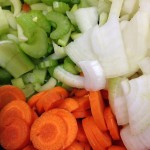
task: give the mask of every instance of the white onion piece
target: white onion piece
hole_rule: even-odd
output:
[[[76,10],[74,14],[76,22],[81,32],[83,33],[87,31],[98,23],[98,13],[96,7],[89,7],[87,8],[80,8]]]
[[[68,56],[78,65],[78,62],[81,61],[92,60],[96,60],[96,56],[93,54],[90,41],[91,31],[92,33],[93,28],[89,30],[83,34],[78,38],[72,42],[68,44],[65,48],[65,50]]]
[[[128,126],[124,127],[120,132],[121,139],[122,139],[125,146],[126,146],[127,150],[149,150],[150,148],[150,127],[149,127],[146,129],[140,134],[135,136],[134,134],[133,136],[130,130],[130,127]]]
[[[150,75],[143,75],[139,77],[131,80],[129,82],[130,90],[128,94],[125,94],[127,102],[127,106],[129,117],[129,124],[131,129],[131,133],[134,135],[136,135],[142,133],[146,128],[150,126],[150,85]],[[124,89],[124,86],[123,87]]]
[[[128,123],[128,118],[127,103],[121,86],[121,82],[125,79],[120,77],[119,77],[117,78],[109,79],[108,81],[108,85],[109,101],[110,105],[114,114],[115,114],[118,125],[124,125]]]
[[[63,69],[63,68],[59,66],[54,69],[54,73],[53,74],[55,78],[59,81],[60,81],[71,87],[82,88],[84,88],[84,77],[83,77],[76,75],[70,73]]]
[[[20,0],[10,0],[11,4],[12,3],[14,10],[14,15],[15,17],[19,15],[20,14],[22,5]]]
[[[94,60],[96,61],[81,61],[80,60],[79,65],[83,72],[85,79],[85,80],[84,84],[86,89],[89,90],[96,91],[102,89],[104,89],[106,84],[106,81],[103,69],[98,61]]]
[[[128,73],[129,69],[128,62],[126,55],[122,38],[120,26],[118,17],[115,15],[111,15],[108,21],[101,27],[98,26],[98,25],[93,28],[93,31],[91,35],[91,42],[93,50],[93,51],[98,58],[101,64],[104,69],[105,74],[107,78],[111,78],[123,75]]]
[[[148,43],[149,27],[149,21],[148,14],[144,12],[140,11],[138,11],[131,20],[132,21],[129,21],[125,27],[122,32],[123,40],[124,40],[124,44],[127,56],[128,59],[130,72],[129,73],[127,76],[131,76],[132,75],[136,72],[137,72],[139,68],[138,63],[141,59],[142,59],[147,55],[148,47]]]
[[[140,68],[144,75],[145,74],[150,74],[150,57],[146,57],[143,59],[138,63]]]

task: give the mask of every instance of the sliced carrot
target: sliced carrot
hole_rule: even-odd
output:
[[[69,147],[64,150],[84,150],[84,146],[80,143],[76,141],[74,141]]]
[[[26,101],[26,99],[25,94],[21,91],[22,90],[17,87],[10,85],[3,85],[5,86],[0,86],[0,109],[2,109],[5,105],[14,100],[21,100]]]
[[[22,119],[15,117],[10,117],[8,122],[8,118],[7,120],[7,125],[6,123],[4,129],[0,134],[0,142],[3,148],[9,150],[22,149],[26,145],[28,144],[30,140],[29,136],[30,134],[29,127],[26,122]]]
[[[34,147],[39,150],[58,150],[63,148],[64,143],[66,139],[66,135],[67,131],[66,124],[62,118],[57,115],[53,115],[52,113],[44,112],[39,118],[35,120],[31,127],[30,136],[31,142],[32,142]]]
[[[122,146],[118,146],[112,145],[112,146],[107,149],[110,150],[126,150],[126,148]]]
[[[33,145],[30,144],[28,145],[27,146],[22,149],[24,150],[38,150],[36,149],[35,149]]]
[[[43,100],[44,99],[40,98],[35,105],[36,107],[36,109],[39,115],[40,115],[45,111],[44,108]]]
[[[77,109],[79,106],[78,102],[74,99],[72,98],[68,98],[64,99],[62,103],[57,107],[60,108],[70,111],[68,112],[71,112]]]
[[[79,106],[76,110],[77,111],[81,111],[85,110],[90,109],[90,105],[89,96],[87,95],[79,98],[76,98],[77,102],[78,102]]]
[[[106,124],[104,118],[104,104],[100,91],[91,91],[89,95],[90,104],[91,108],[91,112],[93,117],[95,121],[95,122],[99,128],[100,130],[105,131],[107,130]]]
[[[78,131],[78,127],[77,122],[75,118],[69,111],[63,109],[55,108],[57,109],[53,109],[47,112],[51,113],[49,114],[57,115],[63,119],[66,124],[67,128],[67,130],[66,137],[67,137],[64,144],[63,148],[67,148],[75,139]]]
[[[59,105],[62,101],[64,99],[68,97],[68,93],[66,89],[63,88],[58,86],[59,87],[54,87],[54,88],[49,90],[41,97],[43,100],[43,106],[45,111],[49,111],[48,110],[53,108]]]
[[[35,105],[41,97],[42,96],[48,91],[43,91],[41,92],[40,92],[36,94],[33,95],[28,101],[28,103],[31,108],[35,106]]]
[[[8,119],[6,118],[13,117],[17,117],[22,119],[26,121],[28,125],[31,125],[33,121],[33,117],[31,108],[29,106],[26,102],[17,100],[16,101],[12,101],[9,103],[1,110],[0,115],[0,125],[1,125]]]
[[[76,96],[75,95],[76,90],[77,92],[77,88],[74,88],[70,91],[69,96],[70,97]]]
[[[82,97],[88,94],[90,92],[85,89],[77,89],[75,92],[75,96],[78,97]]]
[[[83,128],[90,144],[93,149],[94,150],[105,150],[103,149],[107,148],[111,146],[111,139],[107,133],[108,132],[102,132],[98,127],[95,122],[93,117],[91,116],[92,117],[88,117],[82,120]]]
[[[82,144],[84,148],[84,150],[91,150],[92,149],[89,143],[87,142],[80,142],[80,144]]]
[[[72,112],[72,113],[76,119],[83,118],[90,116],[91,116],[91,110],[87,110],[77,111],[76,110]]]
[[[101,91],[102,96],[104,100],[108,100],[108,91],[103,89]]]
[[[76,139],[77,140],[81,142],[88,142],[87,138],[83,129],[82,122],[78,121],[78,130],[77,134]]]
[[[27,12],[29,12],[31,8],[30,7],[28,4],[24,3],[23,5],[22,3],[22,11]]]
[[[32,112],[32,117],[33,123],[38,117],[38,116],[36,112],[34,112],[36,111],[32,109],[31,112],[32,110],[31,114]]]
[[[120,140],[119,129],[117,123],[113,114],[110,107],[106,107],[104,111],[104,116],[107,126],[108,129],[113,140]]]

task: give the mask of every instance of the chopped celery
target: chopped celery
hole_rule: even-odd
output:
[[[27,13],[22,13],[18,18],[17,16],[17,21],[19,25],[23,28],[24,32],[24,33],[28,38],[32,38],[33,34],[37,27],[41,27],[43,29],[47,32],[49,33],[51,30],[51,26],[49,22],[46,18],[42,13],[41,11],[31,10],[33,11],[31,11]]]
[[[55,30],[51,32],[50,37],[53,39],[58,39],[62,37],[63,35],[67,34],[70,29],[71,25],[71,24],[68,18],[66,18],[68,17],[60,13],[52,11],[53,12],[50,12],[46,15],[47,19],[56,24],[56,28]]]
[[[0,68],[0,85],[7,84],[9,84],[12,78],[11,74],[9,72],[2,68]]]
[[[98,7],[98,11],[100,15],[103,11],[104,12],[109,13],[111,5],[111,1],[109,0],[99,0]]]
[[[57,67],[55,66],[51,66],[53,67],[49,67],[48,70],[49,73],[51,77],[53,77],[54,69]]]
[[[53,2],[58,0],[41,0],[42,2],[48,5],[52,6]]]
[[[48,44],[48,40],[46,32],[41,28],[36,28],[34,36],[31,38],[33,38],[31,42],[29,43],[20,43],[20,46],[23,51],[28,55],[34,58],[38,58],[43,57],[46,53],[47,55]]]
[[[38,3],[30,5],[32,11],[33,10],[38,10],[47,11],[51,11],[52,9],[52,7],[47,5],[43,3]]]
[[[22,89],[25,88],[25,85],[22,78],[20,77],[21,78],[12,79],[11,81],[12,85],[16,86]]]
[[[40,63],[39,62],[39,66],[38,64],[39,68],[45,68],[49,67],[56,66],[58,65],[58,61],[50,58],[49,57],[47,58]]]
[[[108,18],[108,14],[105,12],[103,12],[101,13],[99,19],[100,17],[99,22],[99,26],[101,26],[105,24],[107,22]]]
[[[21,90],[24,92],[24,93],[26,97],[27,98],[28,98],[34,94],[35,93],[34,86],[33,84],[28,84],[24,86],[26,87]]]
[[[78,74],[78,73],[75,68],[75,65],[74,65],[70,63],[64,63],[63,66],[64,69],[69,72],[73,74]]]
[[[25,54],[21,52],[16,44],[9,41],[1,41],[0,44],[0,66],[1,66],[7,70],[10,74],[16,78],[33,69],[34,67],[33,63],[30,60]]]
[[[34,4],[40,2],[40,0],[24,0],[25,3],[30,4]]]
[[[0,35],[8,32],[9,28],[9,26],[6,16],[1,7],[0,8]]]
[[[63,2],[59,2],[55,1],[57,2],[53,2],[53,7],[54,11],[58,12],[63,13],[65,14],[67,10],[68,12],[70,9],[69,5]]]

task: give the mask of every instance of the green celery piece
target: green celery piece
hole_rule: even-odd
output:
[[[23,52],[30,56],[34,58],[40,58],[47,54],[48,46],[48,40],[46,32],[42,29],[40,28],[36,28],[35,32],[32,38],[32,41],[31,41],[27,43],[20,43],[20,46]]]
[[[40,2],[40,0],[24,0],[24,2],[30,5],[30,4],[34,4]]]
[[[9,25],[6,17],[4,12],[3,11],[1,5],[0,7],[0,35],[1,35],[8,32],[9,28]]]
[[[99,0],[98,7],[98,13],[101,14],[103,12],[109,13],[112,2],[109,0]]]
[[[19,87],[21,89],[25,88],[25,85],[22,78],[20,76],[19,78],[13,79],[11,81],[12,85]]]
[[[80,0],[59,0],[62,2],[67,3],[71,5],[75,4],[79,4],[80,2]]]
[[[65,15],[66,11],[69,11],[70,9],[69,5],[63,2],[59,2],[55,1],[57,2],[53,2],[53,7],[54,11],[61,13],[64,13]]]
[[[25,36],[26,36],[30,39],[33,35],[33,34],[37,27],[41,27],[43,29],[47,32],[49,33],[51,31],[51,27],[50,23],[42,13],[41,11],[31,10],[33,11],[31,11],[27,13],[23,13],[18,17],[17,18],[17,23],[23,28]]]
[[[10,73],[4,69],[2,68],[0,68],[0,85],[9,84],[11,81],[12,77]]]
[[[71,24],[67,16],[66,16],[61,13],[56,12],[52,11],[50,12],[46,15],[46,16],[48,20],[55,23],[56,24],[56,28],[55,30],[51,32],[50,37],[53,39],[58,39],[62,37],[64,35],[68,33],[71,27]]]
[[[78,75],[77,69],[76,71],[75,65],[74,65],[70,63],[64,63],[63,66],[64,69],[69,72],[76,75],[77,73]]]
[[[30,60],[24,53],[22,53],[16,44],[9,41],[4,41],[0,42],[0,66],[7,70],[12,76],[16,78],[19,77],[25,73],[33,69],[34,67],[33,63]]]
[[[53,2],[58,1],[60,0],[41,0],[42,2],[50,6],[54,5],[53,4]]]
[[[0,0],[0,6],[5,7],[6,6],[10,6],[11,4],[12,3],[8,0]]]
[[[24,92],[24,93],[26,97],[27,98],[31,97],[36,91],[35,92],[34,85],[32,84],[27,84],[24,86],[26,87],[21,90]]]
[[[53,67],[49,67],[48,70],[49,73],[51,77],[53,77],[54,69],[57,67],[55,66],[51,66]]]
[[[31,15],[33,21],[35,18],[35,23],[40,27],[46,31],[48,33],[50,33],[51,29],[51,27],[50,23],[42,13],[42,11],[38,11],[34,10],[31,11],[27,14]],[[37,17],[37,22],[36,20]]]

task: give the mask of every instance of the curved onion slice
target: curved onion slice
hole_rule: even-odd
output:
[[[129,70],[128,61],[126,55],[122,38],[120,26],[118,17],[117,16],[112,14],[107,22],[101,27],[98,26],[98,25],[93,28],[93,31],[91,35],[91,42],[93,50],[93,51],[98,58],[103,68],[107,78],[111,78],[127,74]]]
[[[106,81],[103,69],[98,61],[94,60],[96,61],[80,61],[79,64],[83,72],[85,78],[84,82],[85,80],[84,84],[86,89],[89,90],[95,91],[97,90],[104,89],[106,84]]]
[[[115,114],[118,125],[124,125],[128,123],[128,118],[127,103],[121,86],[121,82],[125,79],[124,78],[118,77],[117,78],[109,79],[108,82],[108,86],[109,98],[109,102],[113,112]]]
[[[65,48],[65,50],[68,56],[78,65],[78,62],[81,61],[92,60],[96,60],[96,56],[93,54],[91,45],[90,40],[91,33],[93,29],[93,28],[89,30],[85,33],[84,33],[78,38],[72,42],[68,44]]]
[[[54,74],[54,76],[57,80],[62,82],[69,86],[79,88],[84,88],[84,78],[80,76],[72,74],[63,69],[63,68],[59,66],[55,68],[54,71],[53,76]]]
[[[150,127],[149,127],[140,134],[138,135],[132,135],[131,130],[130,132],[130,128],[131,127],[127,126],[123,128],[120,133],[121,137],[121,140],[122,138],[124,144],[128,150],[146,150],[150,149]]]
[[[82,33],[86,32],[87,31],[91,28],[97,24],[98,20],[98,13],[96,7],[90,7],[86,8],[80,8],[77,10],[76,10],[74,14],[75,18],[76,21],[79,28]]]
[[[129,82],[130,89],[128,94],[127,92],[125,95],[127,102],[127,106],[129,117],[129,124],[131,129],[131,133],[134,135],[136,135],[142,133],[146,128],[150,126],[150,85],[150,75],[143,75],[139,77],[131,80]],[[122,86],[123,88],[124,90],[124,86]]]
[[[130,70],[128,75],[130,76],[131,75],[138,71],[139,68],[138,63],[141,59],[142,59],[147,55],[148,47],[148,43],[149,27],[149,19],[148,14],[142,11],[138,11],[131,20],[132,21],[129,21],[125,27],[122,32],[123,39],[126,52],[129,64],[129,68]]]
[[[145,58],[141,60],[138,64],[140,68],[144,75],[145,74],[150,74],[150,57],[145,57]]]

